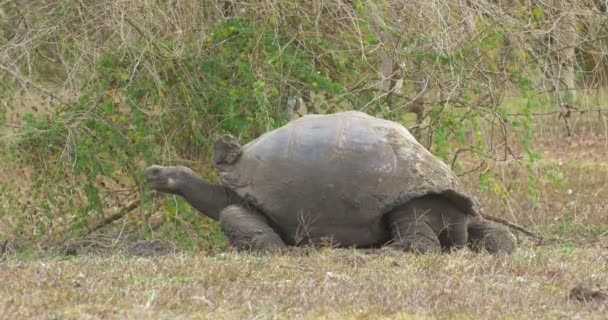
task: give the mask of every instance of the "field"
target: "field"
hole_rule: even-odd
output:
[[[134,0],[66,1],[13,0],[0,3],[0,319],[552,319],[607,319],[608,315],[608,41],[606,1],[370,0],[255,1],[221,0],[143,1]],[[330,113],[353,109],[402,123],[435,155],[444,160],[483,203],[486,214],[510,224],[518,239],[518,251],[505,257],[467,251],[421,255],[392,251],[325,248],[297,248],[281,254],[259,254],[231,251],[217,223],[199,214],[178,197],[150,192],[143,170],[151,164],[189,166],[210,182],[219,180],[210,163],[214,139],[227,132],[246,142],[301,115]]]
[[[385,250],[371,251],[348,249],[299,249],[283,254],[262,255],[213,250],[187,250],[165,240],[134,242],[98,235],[72,243],[72,247],[49,250],[12,250],[10,241],[3,244],[0,266],[0,319],[95,319],[106,318],[139,319],[245,318],[252,319],[366,319],[370,318],[407,319],[605,319],[608,315],[608,222],[605,208],[608,204],[608,150],[603,122],[587,114],[573,117],[573,137],[566,138],[562,123],[554,118],[536,118],[534,143],[544,162],[561,168],[562,181],[556,184],[545,177],[538,181],[538,202],[531,201],[526,191],[526,172],[521,166],[496,161],[489,169],[493,178],[510,188],[510,197],[504,198],[492,187],[484,191],[475,186],[475,173],[463,176],[463,180],[482,198],[488,212],[520,224],[540,236],[542,240],[517,232],[520,248],[512,256],[494,256],[466,251],[449,254],[414,255]],[[19,171],[7,171],[0,175],[4,181],[25,181]],[[517,137],[512,137],[512,147],[517,152]]]
[[[463,252],[447,255],[412,255],[408,254],[363,252],[351,250],[316,250],[264,256],[229,253],[207,256],[195,253],[178,253],[155,257],[137,257],[122,253],[64,257],[28,258],[10,258],[2,263],[0,277],[1,312],[6,319],[31,318],[58,319],[142,318],[173,319],[211,318],[228,319],[244,318],[255,319],[366,319],[371,318],[418,319],[605,319],[608,312],[605,302],[597,301],[589,294],[587,303],[569,296],[570,289],[581,285],[591,289],[608,281],[607,256],[608,241],[584,245],[524,247],[511,257],[496,257]]]
[[[132,243],[108,246],[89,244],[89,250],[65,254],[51,252],[5,255],[0,265],[0,314],[7,319],[30,318],[59,319],[140,318],[177,319],[203,318],[350,319],[384,318],[409,319],[604,319],[608,314],[608,305],[605,293],[608,282],[608,231],[605,210],[608,194],[605,138],[581,129],[570,139],[536,138],[545,161],[562,163],[564,178],[561,186],[540,180],[539,204],[532,204],[524,193],[509,200],[507,209],[489,192],[481,194],[492,210],[521,224],[544,237],[543,242],[519,233],[520,247],[512,256],[477,255],[468,251],[437,255],[416,255],[399,253],[387,250],[371,251],[344,249],[300,249],[284,254],[263,255],[229,252],[207,252],[182,250],[162,242],[140,242],[140,249]],[[519,175],[498,165],[492,169],[497,174],[509,172],[514,183],[518,184]],[[546,136],[555,136],[560,133],[551,132]]]

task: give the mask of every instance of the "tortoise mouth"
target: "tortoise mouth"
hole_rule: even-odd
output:
[[[161,173],[162,167],[157,165],[152,165],[146,169],[144,173],[145,173],[146,178],[149,182],[155,180],[159,178]]]

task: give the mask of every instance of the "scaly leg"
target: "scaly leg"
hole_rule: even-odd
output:
[[[251,251],[272,251],[285,249],[287,246],[273,228],[268,224],[268,220],[265,217],[255,210],[238,205],[230,205],[221,211],[219,221],[221,228],[229,240],[230,244],[238,250]]]

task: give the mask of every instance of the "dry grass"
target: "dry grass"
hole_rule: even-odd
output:
[[[559,247],[523,248],[511,257],[499,257],[462,252],[446,255],[421,255],[364,252],[349,250],[326,250],[266,256],[231,253],[205,257],[194,253],[145,258],[123,255],[36,258],[12,258],[0,264],[0,314],[7,318],[76,318],[81,319],[104,318],[155,318],[159,319],[222,318],[298,318],[365,319],[369,318],[512,319],[566,318],[573,319],[604,319],[608,313],[608,304],[599,301],[584,303],[567,299],[569,290],[577,285],[608,284],[607,254],[608,242],[604,241],[584,248]]]
[[[513,221],[526,226],[549,238],[558,237],[578,242],[593,241],[597,238],[608,235],[608,219],[605,209],[608,205],[608,149],[606,129],[601,126],[606,121],[602,116],[584,114],[571,117],[573,136],[567,137],[563,122],[555,117],[534,117],[534,126],[533,148],[542,158],[531,166],[536,179],[535,188],[538,198],[537,204],[530,199],[528,191],[528,183],[529,173],[524,165],[525,160],[491,161],[483,158],[461,157],[463,164],[456,172],[468,172],[469,168],[477,167],[481,160],[486,160],[486,165],[468,175],[462,177],[463,181],[481,198],[487,213]],[[510,133],[508,144],[514,155],[528,157],[521,145],[521,137],[514,133]],[[479,183],[479,174],[483,171],[489,172],[490,184],[486,191],[481,189]],[[556,181],[542,169],[544,165],[548,165],[560,179]],[[497,159],[503,156],[503,150],[496,150]]]
[[[0,263],[0,318],[14,319],[27,318],[61,319],[126,318],[188,319],[193,318],[293,318],[350,319],[357,318],[522,319],[555,318],[604,319],[608,314],[608,301],[597,301],[585,303],[568,299],[568,291],[577,286],[608,288],[608,222],[604,211],[608,203],[608,173],[606,140],[602,130],[584,130],[595,126],[582,124],[574,137],[565,138],[558,124],[545,122],[536,136],[535,145],[545,162],[561,164],[564,178],[563,186],[558,186],[543,178],[539,182],[540,205],[530,203],[525,190],[525,171],[521,166],[498,162],[491,165],[492,176],[504,186],[512,188],[509,199],[502,199],[493,189],[480,193],[489,212],[522,224],[549,237],[561,237],[562,243],[539,247],[523,238],[520,249],[511,257],[498,257],[461,252],[448,255],[417,255],[390,253],[373,253],[350,250],[323,250],[265,256],[229,253],[209,256],[201,252],[185,252],[154,257],[136,257],[115,249],[91,250],[98,253],[78,256],[10,256]]]
[[[582,124],[574,137],[565,138],[557,123],[543,123],[535,139],[535,145],[545,162],[560,164],[564,178],[563,186],[558,186],[543,178],[539,182],[540,205],[530,203],[525,190],[525,171],[521,166],[498,162],[491,165],[492,176],[504,186],[513,188],[508,199],[502,199],[495,190],[479,191],[489,212],[522,224],[549,237],[561,237],[561,243],[538,247],[523,238],[520,249],[510,257],[499,257],[460,252],[448,255],[417,255],[390,253],[373,253],[351,250],[323,250],[265,256],[229,253],[210,255],[200,252],[183,252],[154,257],[136,257],[116,249],[90,250],[97,253],[78,256],[10,256],[0,263],[0,318],[14,319],[27,318],[61,319],[126,318],[188,319],[193,318],[293,318],[350,319],[357,318],[522,319],[555,318],[604,319],[608,314],[608,301],[597,301],[585,303],[568,299],[569,290],[577,286],[608,288],[608,222],[604,211],[608,203],[608,172],[606,139],[602,130],[584,130],[595,126]]]

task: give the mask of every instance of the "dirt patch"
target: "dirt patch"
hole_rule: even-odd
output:
[[[6,113],[8,128],[20,128],[23,124],[25,115],[30,114],[36,118],[48,117],[54,112],[56,107],[62,104],[70,104],[76,101],[78,94],[75,90],[71,90],[67,88],[56,85],[49,85],[44,89],[50,93],[45,93],[39,90],[29,89],[23,89],[19,90],[8,104],[7,112]]]
[[[132,255],[137,256],[157,256],[170,254],[175,253],[177,249],[175,245],[167,241],[155,239],[156,240],[145,240],[139,241],[132,243],[127,246],[127,252]]]
[[[66,103],[73,102],[77,96],[75,92],[55,85],[48,87],[48,92],[52,92],[52,94],[46,94],[38,90],[30,89],[23,89],[19,90],[8,104],[6,111],[6,128],[7,140],[10,136],[19,132],[25,124],[25,119],[26,115],[30,114],[35,118],[41,118],[48,117],[53,113],[56,106],[60,103]],[[37,174],[35,168],[31,165],[18,161],[18,163],[11,163],[0,155],[0,163],[3,167],[0,171],[0,185],[5,187],[6,194],[0,196],[0,206],[6,210],[9,205],[9,198],[14,203],[18,203],[22,209],[26,208],[29,204],[28,200],[31,196],[34,189],[32,178]],[[5,223],[0,219],[0,233],[5,232],[3,226]],[[16,155],[18,159],[20,155]]]
[[[535,146],[538,152],[555,161],[576,161],[586,163],[597,161],[598,162],[608,164],[608,138],[603,134],[590,132],[569,137],[565,137],[561,138],[557,137],[547,138],[542,137],[537,139]]]
[[[588,287],[584,285],[579,285],[571,289],[568,296],[570,300],[576,300],[580,302],[593,302],[604,301],[608,299],[608,294],[603,290],[599,288],[594,288]]]
[[[10,213],[0,219],[0,234],[7,235],[14,226],[16,220],[21,219],[23,211],[29,206],[29,201],[33,188],[32,177],[36,172],[31,166],[25,165],[17,166],[9,163],[8,161],[0,156],[0,162],[3,167],[0,171],[0,211]],[[17,212],[18,209],[22,212]]]

